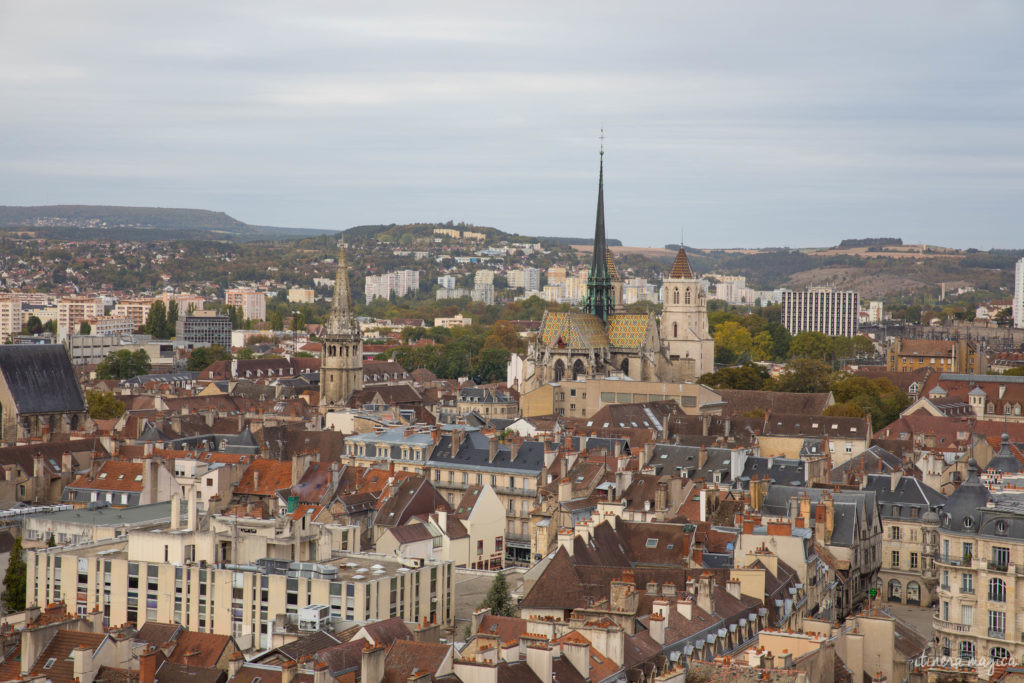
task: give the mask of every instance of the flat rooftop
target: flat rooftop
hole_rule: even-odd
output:
[[[157,503],[124,508],[104,507],[75,509],[36,514],[26,518],[33,520],[39,520],[44,522],[73,523],[96,526],[119,526],[129,524],[156,523],[163,521],[170,522],[171,514],[171,501]],[[187,518],[187,505],[182,504],[182,520]]]

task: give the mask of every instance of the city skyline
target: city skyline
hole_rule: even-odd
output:
[[[526,235],[588,236],[593,222],[599,130],[605,127],[607,237],[640,247],[685,241],[695,247],[828,246],[848,237],[883,236],[958,247],[1019,247],[1024,106],[1021,35],[1024,10],[1013,2],[822,6],[793,2],[759,6],[744,3],[656,4],[628,9],[606,2],[579,8],[524,4],[508,7],[387,3],[372,8],[254,4],[138,6],[128,3],[11,2],[0,11],[0,83],[9,95],[0,102],[0,120],[6,132],[0,167],[0,205],[99,204],[201,208],[222,211],[250,224],[339,229],[361,224],[460,221]]]

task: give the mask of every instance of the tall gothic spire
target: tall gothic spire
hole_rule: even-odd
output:
[[[357,329],[352,310],[352,302],[348,276],[348,263],[343,241],[339,247],[334,293],[328,327],[330,332],[336,334],[347,332]]]
[[[588,278],[586,296],[584,302],[584,310],[606,321],[609,315],[614,312],[614,297],[607,259],[603,194],[603,132],[600,152],[599,175],[599,186],[592,263]]]

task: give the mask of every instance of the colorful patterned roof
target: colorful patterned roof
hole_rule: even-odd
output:
[[[607,327],[607,335],[610,342],[610,346],[614,348],[631,349],[639,348],[643,344],[650,321],[650,316],[646,314],[617,314],[609,317]]]
[[[611,250],[606,248],[605,254],[607,267],[610,279],[615,280],[621,279],[619,275],[616,268]]]
[[[545,312],[542,322],[539,338],[543,345],[553,347],[557,346],[560,339],[563,346],[574,349],[593,348],[603,348],[609,346],[609,340],[600,319],[593,315],[579,311],[557,312]]]

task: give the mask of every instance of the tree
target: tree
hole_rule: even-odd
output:
[[[1013,376],[1024,376],[1024,366],[1017,366],[1019,367],[1012,368],[1003,372],[1002,375]]]
[[[485,348],[480,352],[475,364],[475,375],[485,383],[488,383],[503,380],[507,375],[507,371],[510,355],[509,351],[501,348]]]
[[[716,389],[731,389],[762,390],[767,388],[771,381],[768,372],[759,366],[749,364],[737,367],[726,367],[701,376],[699,380],[700,383]]]
[[[822,333],[818,332],[801,332],[792,338],[789,347],[789,354],[791,358],[805,358],[824,359],[830,352],[832,348],[828,337]]]
[[[874,429],[879,429],[895,420],[910,403],[909,397],[886,377],[869,378],[855,375],[841,377],[832,383],[831,388],[838,406],[831,406],[839,411],[838,404],[848,406],[842,409],[852,413],[850,406],[859,410],[858,418],[870,413]],[[827,413],[835,416],[847,413]]]
[[[221,360],[231,360],[231,353],[219,345],[212,345],[207,347],[196,347],[191,353],[188,360],[188,370],[193,371],[202,371],[214,362]]]
[[[21,537],[15,539],[10,555],[8,567],[4,580],[4,591],[0,597],[8,613],[22,612],[26,605],[26,586],[27,568],[24,558]]]
[[[79,332],[80,335],[90,335],[92,331],[91,325],[88,321],[84,321],[84,320],[80,323]]]
[[[749,330],[738,322],[732,321],[725,321],[718,326],[714,334],[716,362],[724,364],[732,363],[745,358],[749,360],[752,348],[752,336]]]
[[[502,349],[516,353],[520,353],[526,350],[526,344],[524,339],[520,336],[511,323],[504,321],[497,321],[493,326],[484,341],[484,349]]]
[[[254,353],[252,348],[247,347],[243,347],[235,354],[235,358],[241,360],[245,359],[245,360],[254,358]]]
[[[23,328],[24,333],[32,335],[40,334],[43,330],[43,324],[40,318],[32,314],[28,319]]]
[[[822,361],[811,358],[798,357],[791,360],[786,370],[777,380],[777,391],[804,393],[823,392],[829,391],[829,382],[832,370],[830,365]]]
[[[89,408],[89,414],[92,419],[113,419],[121,416],[125,409],[125,404],[116,398],[113,393],[109,392],[95,391],[90,390],[86,392],[86,397]]]
[[[177,302],[172,300],[167,309],[167,326],[166,330],[168,338],[173,337],[176,333],[176,325],[179,315],[179,307]]]
[[[45,332],[56,335],[58,330],[56,320],[48,320],[43,327],[43,332]]]
[[[103,361],[97,366],[96,372],[98,379],[117,379],[122,380],[149,373],[152,367],[149,357],[144,349],[140,349],[134,352],[124,349],[122,350],[114,351],[107,355]]]
[[[478,608],[489,608],[492,615],[501,616],[515,616],[516,611],[516,607],[513,605],[507,581],[502,571],[499,571],[495,577],[484,601],[480,604]]]
[[[168,339],[172,336],[168,328],[167,310],[163,302],[158,300],[152,303],[146,322],[143,327],[143,331],[157,339]]]
[[[47,547],[51,547],[51,548],[56,546],[56,542],[54,534],[53,535],[52,531],[48,538],[47,543]]]

